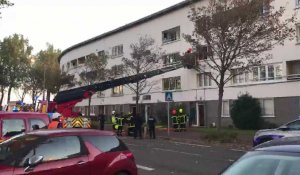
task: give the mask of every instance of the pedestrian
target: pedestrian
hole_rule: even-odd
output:
[[[156,137],[155,133],[155,129],[156,119],[152,116],[151,115],[148,119],[148,125],[149,131],[150,139],[155,139]]]
[[[99,117],[99,122],[100,130],[104,130],[105,121],[105,117],[104,114],[100,114]]]
[[[142,138],[142,129],[143,121],[140,115],[139,114],[135,114],[134,117],[134,123],[135,127],[134,132],[134,138],[135,140],[138,136],[141,140]]]

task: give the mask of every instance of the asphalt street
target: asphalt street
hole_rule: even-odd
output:
[[[223,149],[221,145],[217,147],[213,147],[208,145],[204,145],[192,144],[161,139],[152,140],[148,139],[134,139],[130,137],[120,137],[126,143],[129,148],[134,154],[139,171],[139,175],[209,175],[216,175],[235,160],[241,156],[244,152],[240,150],[232,150],[224,148]]]

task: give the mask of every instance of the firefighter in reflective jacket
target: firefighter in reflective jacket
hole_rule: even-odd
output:
[[[61,117],[61,114],[57,113],[53,113],[52,118],[52,120],[48,126],[48,129],[53,129],[62,128],[62,123],[61,123],[59,118]]]
[[[172,116],[171,119],[172,117],[172,122],[174,130],[174,131],[178,131],[179,128],[178,117],[176,114],[177,114],[176,109],[173,109],[171,112]]]
[[[116,117],[116,121],[117,125],[116,130],[117,128],[117,134],[118,136],[122,136],[123,126],[123,121],[124,119],[121,113],[120,116]]]
[[[179,111],[178,117],[179,131],[185,131],[186,129],[186,115],[184,113],[182,108],[180,108]]]
[[[116,130],[117,121],[115,111],[112,111],[112,115],[111,119],[112,123],[112,129],[115,130]]]

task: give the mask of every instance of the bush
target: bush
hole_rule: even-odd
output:
[[[231,117],[236,128],[245,130],[248,129],[259,129],[262,124],[263,124],[263,120],[261,116],[261,109],[259,101],[251,96],[247,94],[246,94],[239,96],[237,100],[233,103],[231,110]]]

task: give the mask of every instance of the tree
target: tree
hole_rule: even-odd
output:
[[[43,89],[45,89],[47,93],[47,99],[49,102],[50,98],[50,95],[58,92],[60,88],[62,82],[61,81],[61,74],[62,76],[60,69],[57,59],[61,52],[59,49],[55,49],[53,45],[47,43],[47,49],[45,50],[41,50],[37,55],[36,65],[39,71],[43,70],[39,74],[43,76],[43,81],[41,84]],[[45,99],[44,95],[43,94],[43,99]]]
[[[0,53],[1,61],[1,66],[3,69],[1,73],[3,73],[1,76],[1,80],[3,80],[3,82],[1,82],[1,88],[5,88],[8,87],[8,93],[7,104],[10,100],[10,96],[12,88],[18,88],[21,84],[24,79],[27,75],[26,73],[28,65],[30,64],[30,58],[31,52],[33,48],[29,44],[29,43],[28,39],[25,39],[23,35],[17,34],[13,35],[3,39],[1,43]]]
[[[286,39],[293,39],[294,33],[294,26],[290,25],[295,21],[294,17],[287,18],[283,19],[283,15],[286,10],[283,6],[276,10],[272,5],[273,0],[228,0],[224,1],[210,0],[208,5],[204,7],[192,8],[188,17],[194,23],[194,30],[192,35],[184,35],[185,39],[193,46],[193,53],[187,52],[183,57],[183,62],[190,68],[194,68],[210,77],[218,87],[218,116],[217,121],[218,131],[221,127],[221,118],[222,102],[225,84],[229,82],[234,77],[247,71],[251,71],[251,67],[260,65],[269,58],[268,51],[278,44],[283,44]]]
[[[130,45],[130,49],[132,50],[130,58],[123,58],[122,60],[123,64],[123,68],[121,69],[121,73],[118,74],[120,74],[124,73],[126,77],[148,72],[157,68],[157,64],[160,60],[162,58],[162,54],[161,50],[154,45],[155,41],[151,38],[146,36],[143,36],[139,38],[137,43],[134,43]],[[145,79],[140,80],[135,83],[125,85],[135,94],[135,98],[136,110],[138,113],[139,109],[139,99],[142,93],[146,90],[149,92],[154,84],[151,82],[146,81],[146,77]]]
[[[105,80],[106,79],[108,70],[106,69],[107,61],[107,56],[105,55],[97,55],[93,53],[89,55],[88,55],[85,60],[85,65],[83,71],[79,74],[80,78],[80,80],[76,83],[79,84],[81,86],[91,85],[95,83],[96,82],[100,82]],[[91,95],[88,100],[88,117],[90,117]]]
[[[7,0],[0,0],[0,9],[14,5],[14,4],[10,2]],[[1,11],[0,14],[1,16]]]
[[[235,101],[234,102],[230,111],[231,117],[235,126],[239,129],[258,129],[262,126],[263,122],[263,118],[261,116],[261,109],[259,101],[248,94],[244,94],[244,95],[239,96],[237,100]]]

